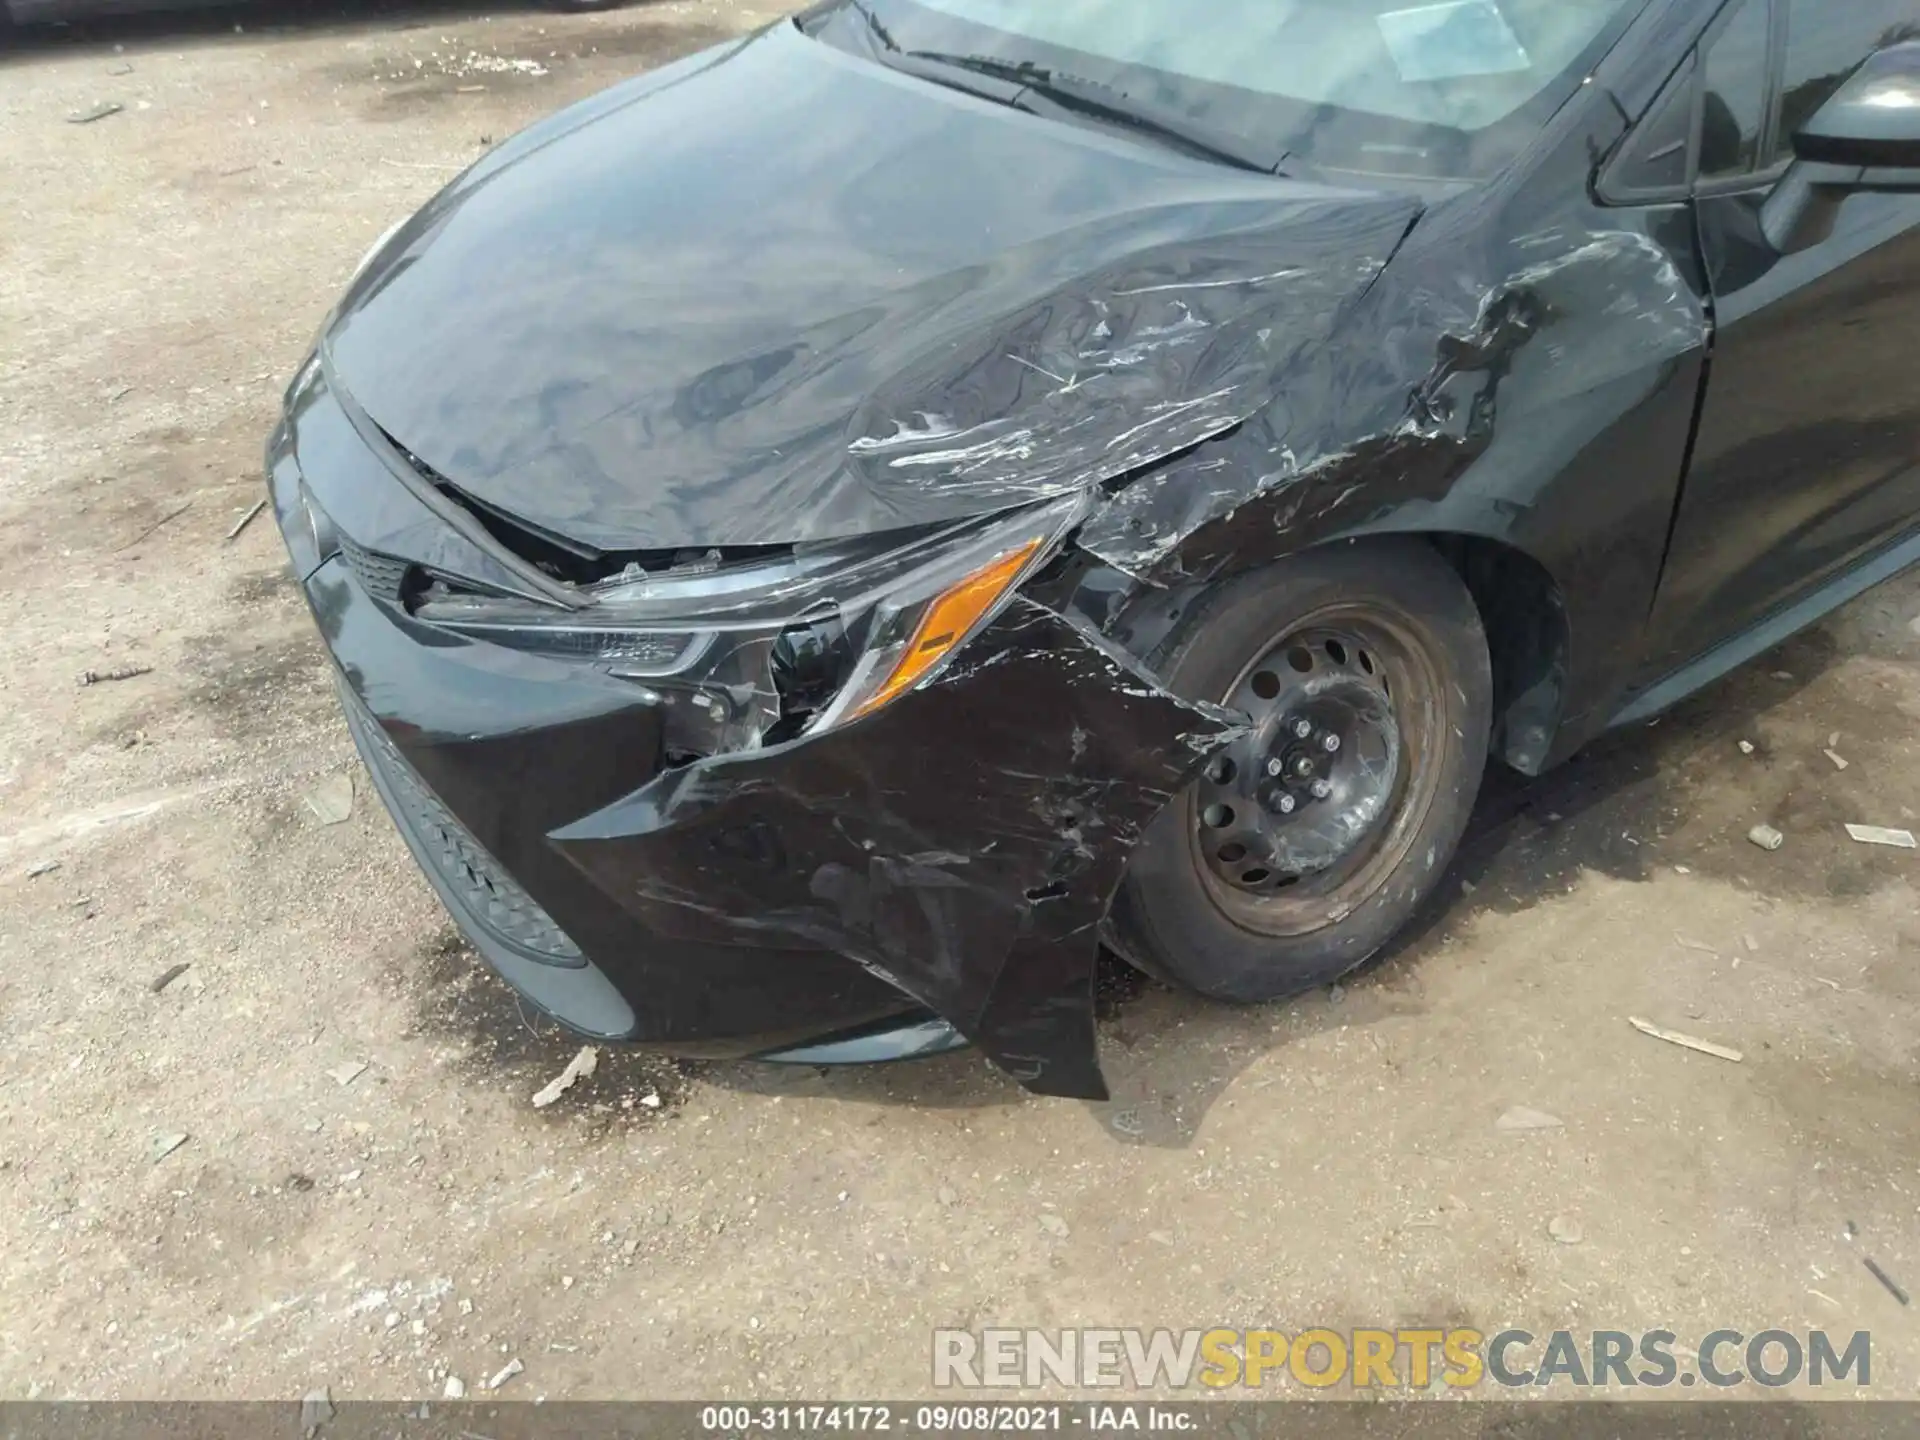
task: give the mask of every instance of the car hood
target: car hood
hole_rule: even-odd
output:
[[[451,185],[375,253],[335,312],[324,345],[330,374],[398,444],[460,491],[542,529],[606,551],[836,538],[982,513],[1122,476],[1232,427],[1271,401],[1274,376],[1304,348],[1327,343],[1344,308],[1382,269],[1419,211],[1414,201],[1251,174],[1189,158],[1114,132],[1040,118],[895,72],[811,39],[788,23],[609,91],[508,142]]]

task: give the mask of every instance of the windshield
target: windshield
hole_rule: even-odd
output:
[[[1029,64],[1098,83],[1113,92],[1189,116],[1314,169],[1446,178],[1484,177],[1507,163],[1568,96],[1645,0],[1441,0],[1427,5],[1400,0],[862,0],[861,6],[902,50]]]

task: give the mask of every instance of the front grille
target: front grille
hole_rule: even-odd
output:
[[[340,543],[342,558],[360,586],[372,597],[393,604],[398,604],[411,562],[370,551],[350,539],[342,537]]]
[[[585,956],[553,919],[504,870],[424,784],[378,724],[343,687],[352,730],[367,761],[388,782],[397,820],[416,842],[416,852],[460,902],[470,920],[536,961],[560,967],[579,968],[585,966]]]

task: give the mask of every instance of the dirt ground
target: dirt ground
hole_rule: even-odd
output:
[[[935,1325],[1672,1327],[1686,1346],[1717,1326],[1873,1332],[1873,1395],[1920,1396],[1920,1324],[1862,1264],[1920,1290],[1920,854],[1852,844],[1842,822],[1920,823],[1920,578],[1896,580],[1655,726],[1620,738],[1538,785],[1495,782],[1441,912],[1367,977],[1288,1006],[1232,1011],[1113,975],[1102,1044],[1118,1099],[1102,1107],[1030,1098],[972,1054],[863,1073],[688,1066],[622,1053],[550,1110],[528,1103],[577,1046],[525,1017],[461,946],[359,773],[270,519],[225,538],[262,492],[259,456],[285,380],[364,247],[494,140],[567,101],[776,13],[692,0],[572,18],[520,7],[332,2],[15,35],[0,65],[0,1396],[437,1397],[448,1374],[476,1385],[516,1357],[522,1397],[903,1396],[927,1391]],[[302,806],[319,781],[359,779],[352,818],[325,826]],[[1740,1048],[1734,1064],[1638,1034],[1632,1014]],[[1512,1132],[1494,1122],[1513,1105],[1552,1113],[1561,1128]],[[1744,838],[1763,819],[1788,836],[1776,854]],[[68,122],[102,100],[125,108],[90,124]]]

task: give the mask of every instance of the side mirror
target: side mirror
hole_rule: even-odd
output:
[[[1795,161],[1761,211],[1761,224],[1768,240],[1782,254],[1797,253],[1829,237],[1846,196],[1865,191],[1920,193],[1920,40],[1890,46],[1873,54],[1792,138]]]

